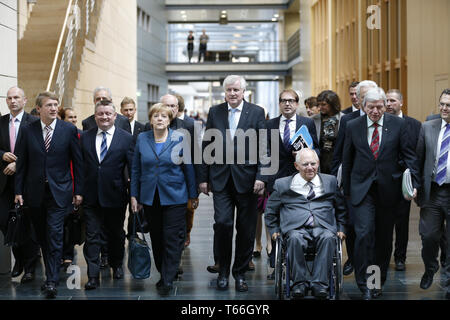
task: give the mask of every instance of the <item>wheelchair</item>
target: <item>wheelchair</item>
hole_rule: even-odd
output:
[[[280,234],[276,239],[275,256],[275,294],[279,300],[290,299],[291,282],[290,278],[289,261],[289,257],[287,251],[287,243]],[[332,264],[329,273],[329,290],[328,299],[333,300],[339,300],[342,294],[343,273],[342,272],[342,243],[339,237],[335,236],[336,244],[336,249],[332,260]],[[308,241],[308,246],[304,253],[308,272],[307,276],[312,274],[316,252],[313,242]]]

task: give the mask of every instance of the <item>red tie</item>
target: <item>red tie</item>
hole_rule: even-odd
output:
[[[374,126],[374,130],[372,136],[371,145],[370,143],[370,148],[373,154],[375,159],[377,159],[378,155],[379,147],[379,138],[378,129],[377,129],[379,125],[376,122],[372,125]]]

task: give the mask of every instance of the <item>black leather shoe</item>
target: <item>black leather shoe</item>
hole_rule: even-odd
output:
[[[108,261],[108,257],[106,256],[102,256],[101,258],[100,269],[104,269],[108,267],[109,262]]]
[[[382,296],[382,289],[374,289],[372,293],[373,298],[377,298],[381,296]]]
[[[124,275],[123,268],[121,267],[116,267],[111,269],[113,269],[113,278],[116,279],[122,279]]]
[[[11,272],[11,277],[18,277],[21,273],[22,275],[23,270],[23,266],[16,261],[16,262]]]
[[[240,278],[235,281],[235,287],[236,291],[240,292],[244,292],[248,291],[248,286],[245,280],[246,279]]]
[[[433,281],[434,273],[426,271],[423,275],[421,279],[420,285],[420,289],[421,288],[425,290],[428,289],[431,285]]]
[[[301,299],[305,297],[306,293],[306,288],[304,284],[296,284],[292,289],[292,295],[293,299]]]
[[[31,282],[35,279],[35,277],[34,273],[28,272],[30,273],[25,273],[21,280],[21,284],[23,284]]]
[[[362,290],[362,299],[365,300],[372,300],[373,296],[373,292],[369,289],[367,288]]]
[[[398,271],[405,271],[406,267],[405,268],[405,263],[402,261],[396,261],[395,264],[395,270]]]
[[[328,296],[328,291],[326,288],[319,286],[312,286],[312,295],[318,299],[326,299]]]
[[[99,279],[94,277],[90,278],[88,278],[88,282],[85,285],[85,290],[92,290],[96,289],[99,285]]]
[[[47,283],[45,291],[46,297],[47,298],[52,299],[56,297],[57,293],[57,291],[55,283],[51,282],[50,282],[48,283]]]
[[[346,276],[351,274],[354,270],[353,266],[351,262],[352,261],[347,260],[344,265],[343,268],[343,275],[347,275]]]
[[[217,289],[220,290],[227,290],[229,285],[229,281],[227,277],[221,276],[219,276],[217,280]]]
[[[207,271],[211,273],[219,273],[219,264],[216,264],[212,266],[207,266]]]

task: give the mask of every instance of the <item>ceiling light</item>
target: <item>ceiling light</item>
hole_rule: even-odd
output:
[[[241,34],[234,34],[232,35],[236,38],[240,38],[241,36]]]
[[[225,14],[228,12],[225,10],[224,10],[220,13]]]
[[[224,14],[223,15],[222,13],[221,18],[226,18],[228,16]]]
[[[276,22],[277,20],[277,18],[272,18],[272,21]]]
[[[277,18],[279,17],[279,14],[274,14],[274,17]]]
[[[236,50],[238,48],[236,46],[232,46],[230,47],[232,50]]]
[[[184,11],[179,12],[183,15],[187,12],[185,11]]]

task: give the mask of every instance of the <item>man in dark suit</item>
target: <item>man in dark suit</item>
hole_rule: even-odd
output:
[[[88,269],[88,281],[85,285],[86,290],[94,289],[99,285],[100,253],[102,238],[101,230],[105,231],[108,241],[108,251],[109,263],[113,271],[113,279],[123,279],[123,264],[125,234],[123,229],[126,207],[128,203],[127,182],[123,174],[125,167],[131,168],[133,152],[133,136],[124,130],[115,127],[114,122],[117,116],[114,105],[108,99],[96,103],[95,116],[97,127],[85,132],[81,138],[81,147],[85,165],[84,178],[85,184],[83,196],[84,202],[83,206],[86,219],[86,242],[83,250]]]
[[[236,224],[236,237],[235,258],[232,270],[232,274],[235,280],[235,289],[240,292],[249,290],[245,278],[245,273],[248,269],[252,256],[257,220],[257,195],[263,193],[266,179],[261,172],[262,167],[260,155],[257,151],[260,138],[260,129],[266,129],[264,110],[258,106],[244,101],[244,94],[246,86],[245,79],[239,76],[232,75],[226,77],[223,84],[226,102],[210,108],[203,143],[203,159],[202,167],[199,171],[199,187],[201,192],[208,194],[209,190],[213,191],[214,211],[214,230],[216,239],[218,259],[220,267],[217,283],[217,289],[222,290],[228,289],[228,280],[231,266],[234,212],[237,207]],[[254,141],[246,134],[253,135],[259,141]],[[220,148],[211,148],[217,144],[223,143]],[[250,146],[254,147],[252,154]],[[211,138],[214,142],[211,147]]]
[[[4,115],[0,119],[0,156],[2,160],[0,166],[1,171],[0,176],[0,230],[6,235],[9,211],[14,205],[14,182],[16,170],[17,152],[16,153],[22,132],[22,128],[31,123],[39,119],[28,114],[23,109],[27,101],[24,91],[18,87],[12,87],[7,91],[6,102],[11,114]],[[35,279],[35,268],[38,257],[39,247],[35,239],[30,235],[24,244],[18,247],[14,246],[12,248],[15,260],[15,264],[11,273],[11,277],[18,277],[24,270],[24,275],[21,280],[21,283],[27,283]],[[29,215],[25,215],[28,224],[31,228],[31,220]]]
[[[120,110],[123,116],[125,116],[128,120],[130,124],[130,132],[133,136],[134,143],[137,139],[137,135],[138,137],[139,133],[143,132],[145,128],[145,125],[135,120],[136,109],[136,105],[134,100],[128,97],[126,97],[122,100],[121,104],[121,108]],[[117,116],[119,115],[118,113]]]
[[[342,111],[342,113],[347,114],[357,111],[360,109],[358,96],[357,95],[357,87],[359,83],[358,81],[353,81],[349,86],[349,93],[352,104],[352,105]]]
[[[63,245],[63,229],[64,219],[68,212],[68,207],[73,203],[76,207],[82,203],[82,158],[77,129],[73,124],[57,119],[59,103],[58,97],[54,93],[44,92],[39,94],[36,100],[36,107],[40,114],[40,121],[36,121],[23,128],[17,151],[17,170],[15,182],[15,202],[30,207],[33,223],[38,241],[42,249],[45,266],[46,282],[42,288],[48,298],[54,298],[57,292]],[[71,173],[71,162],[73,167],[73,181]]]
[[[419,230],[422,241],[422,257],[425,266],[425,270],[420,283],[421,289],[428,289],[431,285],[433,281],[433,277],[439,268],[439,264],[437,260],[440,240],[444,229],[448,240],[450,236],[449,228],[450,218],[450,159],[449,155],[450,145],[450,89],[445,89],[442,93],[439,100],[439,106],[441,119],[436,119],[423,123],[417,146],[417,153],[419,160],[420,175],[422,184],[417,199],[417,203],[421,208],[420,213]],[[447,246],[446,253],[446,263],[444,272],[446,280],[444,287],[446,291],[445,298],[450,300],[450,251]]]
[[[348,122],[366,114],[360,107],[360,109],[345,115],[341,119],[340,126],[333,154],[333,159],[332,163],[331,174],[338,177],[338,182],[341,184],[339,177],[343,175],[338,173],[342,167],[343,150],[345,138],[346,127]],[[344,264],[343,269],[343,275],[349,275],[354,271],[353,262],[353,253],[355,238],[356,237],[353,224],[353,208],[348,197],[345,201],[348,214],[348,219],[347,232],[345,242],[346,242],[347,260]],[[358,106],[362,106],[365,95],[370,88],[376,88],[377,84],[373,81],[369,80],[363,80],[356,87],[356,94],[358,101]]]
[[[401,198],[395,211],[396,212],[395,227],[395,248],[394,252],[395,268],[398,271],[404,271],[406,267],[405,265],[409,230],[409,221],[411,202]],[[403,97],[400,91],[396,89],[391,89],[386,94],[387,101],[386,108],[386,112],[402,118],[406,121],[409,141],[415,151],[421,127],[421,123],[417,120],[402,113]]]
[[[381,272],[380,286],[384,285],[392,251],[392,240],[395,212],[393,212],[401,197],[401,191],[402,175],[405,167],[411,170],[415,198],[419,184],[417,161],[414,149],[409,140],[406,122],[401,118],[385,113],[386,105],[386,97],[384,91],[380,88],[372,88],[366,93],[363,104],[366,115],[353,120],[347,123],[343,155],[342,174],[342,180],[345,196],[350,197],[354,212],[354,225],[356,237],[354,249],[354,261],[356,282],[363,294],[364,300],[381,295],[381,287],[373,289],[367,282],[368,277],[367,268],[372,265],[377,265]]]
[[[336,178],[331,175],[317,173],[319,166],[319,158],[313,150],[304,148],[298,152],[295,163],[295,168],[299,171],[295,174],[275,180],[274,190],[268,200],[265,212],[265,221],[273,239],[277,238],[281,232],[287,241],[287,253],[290,257],[289,262],[290,278],[293,284],[292,292],[293,298],[304,298],[307,289],[311,288],[313,294],[316,298],[325,299],[328,295],[330,270],[336,246],[335,237],[345,238],[346,214],[343,195],[339,189]],[[316,254],[312,277],[310,282],[307,277],[308,269],[304,256],[304,252],[308,246],[308,239],[316,242]]]
[[[112,94],[110,89],[105,87],[98,87],[94,89],[93,98],[94,107],[97,102],[104,100],[112,101]],[[121,128],[130,133],[131,133],[131,127],[128,118],[120,114],[117,114],[116,127]],[[95,119],[95,115],[93,114],[87,118],[82,121],[82,126],[84,132],[98,126],[97,125]]]

